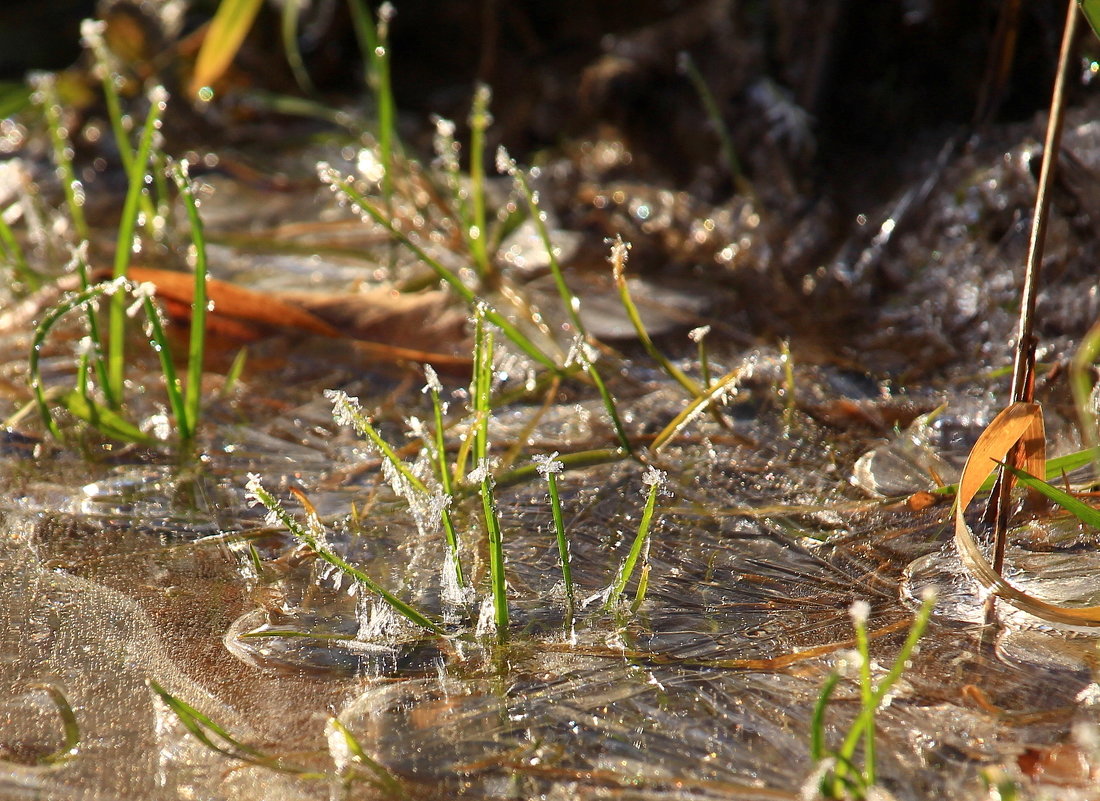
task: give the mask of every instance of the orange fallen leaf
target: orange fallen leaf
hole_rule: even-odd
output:
[[[262,292],[215,279],[207,279],[206,293],[214,308],[206,316],[207,331],[214,336],[244,343],[274,335],[295,332],[353,341],[355,348],[378,359],[427,362],[441,369],[469,366],[469,357],[438,351],[438,344],[462,341],[464,317],[449,308],[442,293],[404,295],[386,290],[364,293],[335,294]],[[156,297],[173,320],[189,323],[195,278],[189,273],[134,266],[127,274],[134,282],[154,284]]]
[[[1023,443],[1024,467],[1029,473],[1042,475],[1045,467],[1045,433],[1041,408],[1037,403],[1013,403],[997,415],[980,435],[969,455],[960,480],[955,511],[955,542],[964,565],[979,583],[1011,605],[1042,619],[1061,624],[1087,626],[1100,626],[1100,606],[1080,607],[1063,607],[1044,601],[1017,588],[997,573],[987,559],[964,517],[965,510],[986,480],[1008,456],[1018,443]]]

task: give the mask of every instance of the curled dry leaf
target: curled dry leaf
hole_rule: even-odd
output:
[[[980,490],[983,483],[1020,443],[1024,451],[1023,468],[1033,474],[1043,475],[1045,464],[1045,433],[1041,408],[1037,403],[1014,403],[998,414],[983,432],[970,452],[960,481],[955,512],[955,542],[963,562],[972,575],[986,588],[1011,605],[1042,619],[1060,624],[1084,626],[1100,626],[1100,606],[1080,607],[1062,607],[1039,599],[1015,587],[998,574],[986,558],[965,520],[965,510]]]

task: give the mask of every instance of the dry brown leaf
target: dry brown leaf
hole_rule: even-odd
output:
[[[996,572],[983,553],[973,533],[965,522],[964,512],[986,480],[1008,456],[1017,443],[1022,443],[1024,450],[1024,469],[1035,475],[1043,475],[1045,467],[1045,435],[1041,407],[1035,403],[1014,403],[998,414],[982,433],[969,454],[960,482],[955,511],[955,542],[963,562],[972,575],[986,588],[1009,604],[1044,620],[1062,624],[1084,626],[1100,626],[1100,606],[1080,607],[1063,607],[1044,601],[1016,588]]]
[[[451,308],[445,295],[439,292],[410,295],[384,290],[367,293],[330,294],[261,292],[215,279],[208,279],[205,291],[214,308],[207,315],[207,330],[215,336],[240,342],[251,342],[274,334],[297,332],[339,339],[353,339],[357,349],[379,359],[430,362],[438,368],[463,367],[469,365],[469,358],[439,350],[440,346],[463,341],[464,316]],[[190,321],[194,277],[188,273],[133,266],[127,274],[132,281],[153,283],[156,287],[156,296],[174,320]]]

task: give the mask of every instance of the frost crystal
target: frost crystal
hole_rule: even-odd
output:
[[[870,612],[870,606],[868,602],[863,600],[857,600],[850,605],[849,614],[855,626],[866,627]]]
[[[552,474],[557,474],[564,471],[564,463],[556,458],[559,452],[555,451],[547,455],[541,454],[537,454],[533,456],[537,471],[541,476],[546,477]]]
[[[652,466],[648,466],[641,479],[643,484],[647,487],[656,486],[658,489],[663,488],[667,481],[666,473],[651,465]]]
[[[85,19],[81,22],[80,29],[81,46],[92,49],[97,49],[104,46],[104,41],[103,36],[106,29],[106,22],[89,19]]]
[[[246,502],[248,507],[253,507],[264,504],[261,497],[265,492],[262,486],[260,474],[249,472],[246,477]]]
[[[169,94],[166,88],[162,85],[154,85],[148,92],[148,99],[151,104],[162,107],[167,104],[169,98]]]
[[[355,427],[356,416],[361,414],[361,408],[357,398],[351,397],[341,390],[325,390],[322,395],[333,404],[333,418],[338,426]]]
[[[584,340],[583,336],[577,335],[574,339],[566,356],[564,366],[567,368],[575,364],[580,366],[586,369],[592,366],[599,358],[599,351],[594,347]]]
[[[476,636],[483,638],[495,635],[497,630],[494,611],[494,607],[491,598],[485,598],[482,603],[479,614],[478,621],[476,628]]]
[[[518,172],[518,167],[517,163],[509,154],[505,147],[502,145],[497,148],[495,163],[497,171],[502,174],[507,174],[515,177]]]
[[[610,245],[611,250],[609,260],[616,274],[621,273],[626,264],[630,248],[630,244],[623,241],[620,235],[616,235],[615,239],[609,239],[605,242]]]
[[[146,299],[154,297],[156,293],[156,285],[150,282],[144,282],[134,287],[131,291],[135,301],[126,309],[126,315],[131,318],[135,317],[142,307]]]
[[[83,336],[77,343],[74,349],[74,352],[77,357],[81,357],[90,356],[96,352],[96,348],[95,343],[90,336]]]
[[[697,343],[700,342],[710,333],[711,327],[710,325],[705,325],[693,329],[688,332],[688,337],[693,341]]]
[[[422,391],[425,393],[432,392],[438,394],[443,394],[443,387],[437,373],[431,365],[425,364],[424,369],[426,384]]]

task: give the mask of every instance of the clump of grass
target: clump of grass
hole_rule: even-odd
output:
[[[814,709],[811,724],[810,756],[822,769],[819,776],[815,776],[818,790],[822,797],[830,799],[852,798],[864,799],[877,782],[874,737],[876,714],[891,689],[902,676],[930,619],[935,600],[935,593],[929,589],[925,594],[902,647],[886,675],[876,685],[872,679],[867,623],[870,610],[866,602],[858,601],[852,606],[851,615],[856,635],[856,657],[859,663],[860,710],[838,749],[832,751],[826,747],[825,718],[831,697],[840,679],[840,673],[833,671],[825,682]],[[862,767],[857,764],[857,750],[863,744]]]

